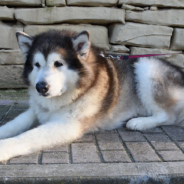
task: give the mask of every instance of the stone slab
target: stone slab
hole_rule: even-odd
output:
[[[170,41],[173,30],[173,28],[168,27],[164,26],[150,25],[141,24],[137,23],[131,23],[129,22],[125,24],[125,25],[117,23],[118,24],[112,24],[109,28],[110,43],[116,44],[142,46],[142,47],[165,48],[169,48],[170,46]]]
[[[184,55],[182,54],[176,54],[178,53],[182,53],[178,51],[174,51],[162,49],[155,49],[145,48],[131,47],[131,55],[152,54],[175,54],[173,55],[157,56],[159,58],[165,59],[171,63],[181,68],[184,68]]]
[[[83,7],[51,7],[49,8],[44,8],[24,9],[16,9],[15,12],[15,16],[17,20],[25,24],[51,24],[64,22],[73,23],[90,23],[107,24],[115,22],[118,22],[125,23],[124,21],[125,15],[125,11],[122,9],[113,8],[99,7],[87,7],[89,8]]]
[[[46,6],[65,6],[66,4],[65,0],[46,0],[45,4],[46,2]]]
[[[184,50],[184,29],[180,28],[174,28],[174,32],[171,44],[171,49],[174,50]]]
[[[57,164],[61,164],[68,163],[69,158],[68,153],[64,152],[51,152],[47,153],[43,153],[42,158],[42,164],[55,164],[53,163]]]
[[[109,177],[116,177],[114,178],[120,177],[131,176],[131,177],[135,176],[139,176],[145,178],[145,176],[149,177],[153,177],[157,178],[160,175],[169,177],[173,175],[182,176],[184,175],[184,171],[183,170],[184,166],[184,162],[174,162],[160,163],[154,162],[156,163],[116,163],[112,164],[108,163],[92,164],[60,164],[38,165],[17,165],[13,166],[7,165],[0,165],[0,178],[7,181],[15,180],[15,178],[55,178],[60,177],[58,178],[66,177],[64,178],[71,177],[81,177],[79,178],[88,177],[95,178],[99,177],[103,178],[108,176]]]
[[[158,161],[156,162],[160,161],[159,157],[156,154],[151,147],[147,142],[126,142],[126,144],[128,148],[130,151],[130,152],[135,160],[135,161],[139,162],[143,162]]]
[[[130,51],[131,50],[123,45],[113,45],[112,44],[111,49],[110,51],[114,52],[125,53]]]
[[[91,38],[92,43],[101,48],[106,49],[104,50],[109,50],[110,48],[108,37],[108,31],[106,27],[102,26],[91,25],[87,24],[71,25],[65,24],[61,24],[63,25],[55,25],[54,27],[50,25],[38,25],[40,26],[33,25],[29,25],[25,26],[24,31],[25,32],[30,35],[35,35],[53,28],[59,30],[64,30],[62,29],[69,30],[79,32],[86,30],[89,31],[90,35],[90,40]]]
[[[22,55],[20,50],[0,50],[0,65],[18,65],[22,64],[23,66],[24,62],[24,59]]]
[[[124,149],[122,145],[118,136],[118,134],[112,133],[110,134],[98,134],[96,135],[99,146],[101,150],[122,150]]]
[[[73,156],[72,160],[73,158],[73,163],[96,163],[100,162],[100,159],[99,159],[97,151],[95,146],[94,143],[72,143],[72,152]]]
[[[15,34],[16,31],[23,31],[23,28],[22,27],[18,27],[14,26],[12,27],[2,23],[0,23],[0,33],[1,31],[0,38],[0,49],[19,49],[17,42],[17,40]]]
[[[5,5],[4,7],[0,7],[0,20],[14,20],[14,8],[7,8]]]
[[[132,11],[127,10],[126,13],[126,20],[129,21],[144,23],[152,25],[158,25],[171,26],[184,27],[184,23],[183,19],[184,15],[184,10],[182,9],[171,9],[167,10],[149,11],[138,12]]]
[[[25,88],[26,86],[23,81],[21,77],[21,75],[23,70],[23,66],[21,65],[1,65],[0,68],[0,88]]]
[[[143,0],[119,0],[119,2],[117,3],[122,4],[129,4],[133,5],[146,6],[151,6],[155,5],[153,6],[164,7],[180,7],[178,8],[184,7],[184,1],[182,0],[172,1],[174,0],[161,0],[163,1],[157,0],[145,0],[147,1]]]
[[[67,5],[72,6],[70,5],[74,6],[72,5],[83,6],[113,6],[117,5],[118,0],[89,0],[91,1],[87,0],[67,0]]]
[[[0,0],[0,5],[9,5],[13,6],[11,5],[16,6],[42,6],[42,0],[30,0],[32,1],[28,0]]]

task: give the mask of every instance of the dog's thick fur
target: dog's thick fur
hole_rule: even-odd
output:
[[[86,133],[92,131],[96,131],[100,129],[113,129],[119,127],[125,122],[127,122],[126,127],[133,130],[143,130],[162,125],[172,125],[170,124],[184,125],[184,74],[176,67],[164,61],[154,58],[127,59],[122,61],[107,59],[101,55],[100,49],[91,44],[88,32],[84,31],[78,34],[74,32],[52,30],[32,37],[22,32],[17,32],[17,37],[20,48],[25,59],[25,64],[23,74],[25,81],[29,84],[30,108],[10,122],[0,127],[0,146],[0,161],[9,159],[16,156],[28,154],[46,148],[67,143],[79,138]],[[37,118],[41,125],[24,133],[21,133],[29,129]]]

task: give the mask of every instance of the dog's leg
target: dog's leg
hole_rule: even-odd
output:
[[[32,109],[31,108],[29,109],[25,112],[16,117],[15,119],[0,127],[0,139],[4,139],[7,138],[12,137],[19,134],[20,133],[21,133],[26,130],[29,129],[31,125],[32,125],[35,120],[35,118],[36,118],[34,113]]]
[[[4,140],[0,140],[0,161],[8,160],[9,159],[16,156],[23,155],[35,152],[42,149],[55,146],[58,145],[68,143],[82,136],[82,134],[80,122],[77,121],[73,122],[63,123],[60,121],[56,121],[54,122],[48,123],[28,131],[18,136]]]
[[[163,112],[158,112],[160,113],[155,113],[155,114],[149,117],[144,117],[134,118],[128,121],[126,125],[127,128],[133,130],[140,130],[140,131],[148,129],[154,128],[156,127],[165,124],[163,125],[168,125],[172,124],[173,120],[174,122],[174,117],[169,116],[167,113]]]

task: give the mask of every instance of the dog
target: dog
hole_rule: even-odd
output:
[[[170,64],[166,61],[151,57],[147,58],[143,58],[119,60],[112,60],[103,56],[102,50],[91,43],[89,33],[85,31],[78,33],[65,30],[60,31],[56,30],[50,30],[35,36],[30,36],[23,32],[16,32],[18,43],[25,60],[23,73],[23,77],[29,88],[29,109],[8,123],[0,127],[0,161],[4,161],[16,156],[29,154],[45,148],[52,147],[63,144],[69,143],[81,137],[86,133],[96,131],[100,129],[107,130],[115,129],[125,124],[128,129],[141,131],[163,125],[170,125],[174,124],[184,126],[184,73],[177,67]],[[28,130],[37,119],[41,125],[35,128]]]

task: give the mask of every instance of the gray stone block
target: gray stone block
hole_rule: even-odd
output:
[[[180,28],[174,28],[174,32],[171,44],[171,49],[174,50],[184,50],[184,29]]]
[[[90,38],[93,44],[106,50],[108,50],[110,49],[108,37],[108,32],[107,28],[103,26],[99,26],[87,24],[71,25],[65,24],[61,24],[63,25],[55,25],[54,27],[51,25],[41,25],[43,26],[37,25],[39,26],[31,25],[25,26],[24,31],[25,32],[28,34],[33,35],[38,34],[42,32],[47,31],[50,29],[54,29],[52,28],[59,30],[64,30],[62,29],[73,31],[80,32],[85,30],[89,31],[90,35]]]
[[[125,23],[124,21],[125,15],[125,11],[122,9],[113,8],[99,7],[87,7],[89,8],[83,7],[53,7],[51,8],[45,8],[25,9],[16,9],[15,12],[15,18],[19,21],[25,24],[51,24],[64,22],[73,23],[90,23],[107,24],[115,22],[118,22]]]
[[[87,0],[67,0],[67,5],[74,6],[72,5],[81,6],[113,6],[117,5],[118,0],[89,0],[91,1]]]
[[[184,23],[183,19],[184,15],[184,10],[182,9],[170,9],[168,10],[148,11],[137,12],[133,11],[126,11],[126,20],[129,21],[144,23],[152,25],[158,25],[171,26],[184,27]]]
[[[132,45],[145,47],[162,48],[169,48],[170,45],[170,41],[173,29],[165,26],[149,25],[135,23],[131,23],[129,22],[124,25],[120,24],[112,24],[109,28],[109,35],[110,43],[116,44],[129,45],[134,46]]]

